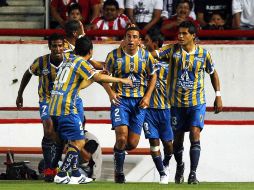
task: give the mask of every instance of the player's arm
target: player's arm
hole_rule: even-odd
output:
[[[215,91],[216,96],[215,98],[214,105],[214,109],[215,113],[218,113],[222,111],[222,100],[220,90],[220,83],[218,74],[216,70],[213,70],[215,71],[211,74],[210,75],[211,82],[213,87]]]
[[[99,73],[94,73],[93,77],[92,78],[95,82],[104,83],[102,82],[107,83],[121,83],[126,84],[132,86],[133,86],[132,81],[131,79],[127,78],[118,78],[103,74]]]
[[[149,107],[150,99],[153,91],[155,87],[157,78],[157,74],[155,73],[153,73],[153,76],[152,74],[148,84],[148,87],[144,96],[140,102],[139,107],[144,108],[144,109],[148,107]]]
[[[26,71],[23,76],[18,92],[18,95],[16,101],[16,105],[18,109],[19,107],[19,109],[23,107],[23,93],[32,76],[32,74],[28,71],[30,70],[26,70]]]
[[[90,59],[89,61],[96,70],[103,70],[104,68],[105,62],[99,61],[93,60],[95,59]]]

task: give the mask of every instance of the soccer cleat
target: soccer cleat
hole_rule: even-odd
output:
[[[89,183],[93,181],[93,179],[91,178],[86,177],[84,174],[82,174],[78,177],[71,176],[70,181],[68,184],[84,184]]]
[[[169,180],[169,176],[167,175],[162,175],[161,177],[160,175],[160,180],[159,184],[166,184],[164,185],[168,184]]]
[[[53,182],[54,182],[54,178],[56,174],[56,169],[46,168],[48,169],[44,169],[43,171],[44,175],[44,181],[46,182],[50,182],[48,183]]]
[[[56,175],[54,178],[54,182],[58,184],[68,184],[70,182],[70,178],[67,174],[63,177],[58,176],[60,175]]]
[[[126,179],[125,181],[125,177],[124,173],[115,173],[115,183],[120,183],[121,184],[125,183]]]
[[[196,172],[192,171],[189,175],[188,180],[188,184],[199,184],[199,182],[196,177]]]
[[[183,177],[185,166],[184,165],[184,161],[181,165],[177,165],[175,177],[175,183],[178,184],[182,184],[184,181],[184,175]]]

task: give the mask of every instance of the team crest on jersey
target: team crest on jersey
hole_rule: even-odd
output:
[[[44,75],[48,75],[50,73],[48,69],[46,68],[45,67],[42,71],[43,76]]]
[[[130,72],[134,72],[135,66],[134,62],[130,62],[130,67],[129,65]]]

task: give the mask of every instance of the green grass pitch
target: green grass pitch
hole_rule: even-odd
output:
[[[88,184],[76,185],[59,185],[52,183],[46,183],[42,181],[8,181],[4,180],[0,182],[0,189],[3,190],[161,190],[165,189],[170,190],[170,189],[175,190],[254,190],[254,182],[252,183],[224,183],[201,182],[200,184],[196,185],[189,185],[185,183],[179,185],[172,183],[167,184],[169,185],[160,185],[157,183],[137,183],[115,184],[112,182],[93,182]]]

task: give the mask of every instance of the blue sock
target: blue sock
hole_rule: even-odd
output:
[[[201,149],[200,145],[200,141],[195,141],[197,142],[191,142],[190,153],[191,170],[191,171],[196,172],[197,167],[198,165],[200,154]]]
[[[160,176],[166,175],[164,171],[164,168],[161,156],[152,156],[153,160],[154,163],[156,167],[158,172],[159,172]]]
[[[62,165],[60,169],[62,173],[63,172],[68,172],[70,169],[71,168],[75,170],[77,167],[79,151],[76,147],[70,144],[68,144],[68,150],[67,150],[65,158]]]
[[[53,169],[57,168],[58,164],[58,163],[61,159],[64,147],[62,144],[59,144],[55,143],[54,145],[54,149],[52,146],[52,156],[53,154],[52,158],[51,167]]]
[[[54,150],[54,142],[50,139],[46,137],[43,137],[41,144],[42,148],[43,156],[45,165],[44,163],[44,169],[51,168],[52,156],[55,156],[53,155],[52,154],[52,147]]]
[[[125,152],[124,150],[120,150],[116,148],[114,148],[114,162],[115,172],[118,173],[123,173],[123,168],[125,157]]]
[[[164,166],[168,166],[169,164],[169,162],[172,156],[172,154],[170,155],[165,155],[167,154],[164,155],[163,164]]]
[[[174,156],[178,166],[179,165],[180,165],[184,162],[182,161],[184,148],[181,144],[181,146],[174,146]]]

